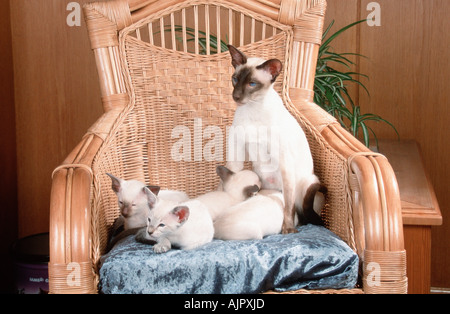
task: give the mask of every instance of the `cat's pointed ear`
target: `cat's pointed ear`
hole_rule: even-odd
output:
[[[186,206],[176,206],[171,212],[171,214],[176,216],[178,221],[178,223],[182,224],[187,221],[187,220],[189,217],[190,211],[188,207]]]
[[[236,68],[240,65],[246,64],[247,62],[247,57],[243,53],[233,46],[231,45],[226,46],[228,47],[230,54],[232,58],[232,64],[234,68]]]
[[[159,193],[161,188],[159,187],[161,186],[149,185],[147,187],[153,194],[157,196]]]
[[[234,172],[230,170],[224,166],[219,166],[216,168],[216,172],[219,176],[223,182],[226,182],[233,174],[234,176]]]
[[[282,63],[280,60],[276,59],[271,59],[256,67],[257,69],[261,69],[269,73],[272,77],[272,78],[271,82],[274,83],[277,77],[278,77],[282,70]]]
[[[256,194],[260,191],[260,187],[257,185],[252,185],[254,186],[249,186],[245,188],[244,189],[244,195],[248,198],[252,197],[258,195]]]
[[[123,181],[123,180],[112,175],[113,174],[105,173],[111,178],[112,182],[112,188],[115,193],[119,193],[119,192],[121,188],[121,184]]]
[[[143,187],[143,191],[147,198],[147,202],[150,208],[152,209],[155,205],[157,201],[157,198],[155,194],[147,187]]]

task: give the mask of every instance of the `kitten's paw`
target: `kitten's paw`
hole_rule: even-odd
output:
[[[287,228],[283,227],[282,230],[282,234],[287,234],[298,233],[298,230],[294,228]]]
[[[157,244],[155,244],[153,248],[154,252],[158,254],[164,253],[170,250],[171,247],[170,246],[159,243]]]

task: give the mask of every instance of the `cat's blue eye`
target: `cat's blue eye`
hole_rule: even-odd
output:
[[[165,227],[165,224],[161,223],[161,225],[160,223],[158,227],[161,227],[159,228]]]
[[[232,81],[233,85],[236,85],[238,81],[239,80],[235,77],[232,77]]]
[[[258,84],[255,82],[250,82],[249,85],[250,87],[254,87]]]

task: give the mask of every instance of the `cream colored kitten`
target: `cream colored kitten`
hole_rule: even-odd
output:
[[[207,193],[196,198],[198,200],[204,204],[208,209],[213,221],[222,213],[227,209],[234,205],[239,203],[254,195],[259,189],[261,185],[261,182],[257,174],[249,170],[245,170],[235,173],[223,166],[219,166],[215,169],[221,179],[222,185],[222,191],[215,191]]]
[[[195,248],[211,241],[214,235],[213,220],[220,214],[224,213],[227,209],[236,204],[243,201],[258,191],[260,183],[259,177],[253,171],[245,170],[235,173],[224,167],[219,165],[216,170],[222,181],[223,187],[223,191],[213,191],[200,196],[195,199],[178,204],[172,201],[158,200],[149,189],[145,189],[149,204],[156,204],[148,211],[147,228],[139,231],[136,237],[136,241],[153,244],[155,240],[154,251],[157,253],[163,253],[169,250],[174,246],[185,250],[189,250]]]
[[[162,190],[157,186],[149,186],[137,180],[124,180],[107,173],[107,175],[112,179],[112,188],[118,198],[119,209],[121,214],[120,219],[115,223],[123,223],[124,230],[145,227],[147,220],[147,210],[156,206],[159,199],[164,200],[169,200],[178,203],[188,200],[189,198],[184,192],[180,191],[166,190]],[[156,196],[157,196],[154,202],[150,202],[149,203],[145,188],[146,187]]]
[[[159,206],[150,211],[147,221],[147,227],[140,230],[136,236],[137,241],[145,243],[151,243],[156,240],[156,244],[152,247],[155,253],[164,253],[168,251],[173,247],[177,247],[183,250],[191,250],[212,241],[214,234],[213,222],[205,205],[197,200],[190,200],[174,207],[168,202],[164,202],[164,206]]]
[[[261,190],[258,194],[230,208],[214,222],[215,233],[214,237],[218,239],[227,240],[240,240],[261,239],[266,236],[280,233],[282,228],[283,218],[284,199],[281,192],[272,190]]]

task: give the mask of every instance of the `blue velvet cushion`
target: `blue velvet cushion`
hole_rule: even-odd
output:
[[[100,288],[103,293],[142,293],[193,294],[202,293],[207,294],[230,293],[258,293],[270,290],[285,291],[301,289],[333,289],[354,288],[358,274],[358,257],[340,238],[325,228],[312,225],[301,226],[297,234],[267,236],[264,240],[241,241],[225,241],[217,240],[191,251],[173,249],[163,254],[154,254],[151,245],[137,243],[133,236],[123,239],[109,253],[102,257],[102,265],[100,271]]]

